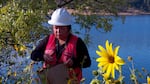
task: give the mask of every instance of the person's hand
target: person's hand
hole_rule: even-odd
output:
[[[45,58],[43,59],[47,62],[52,62],[53,61],[53,57],[51,56],[55,53],[54,52],[53,50],[46,50],[43,57]]]
[[[52,57],[48,54],[44,54],[44,60],[47,62],[52,62],[53,61],[53,57]]]
[[[69,67],[73,65],[73,60],[72,59],[68,59],[64,64]]]

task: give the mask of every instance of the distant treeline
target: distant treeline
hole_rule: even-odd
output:
[[[150,0],[128,0],[128,2],[130,6],[131,7],[136,9],[143,10],[149,12],[150,10]]]

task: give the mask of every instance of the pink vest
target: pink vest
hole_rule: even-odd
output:
[[[42,67],[46,68],[48,64],[49,65],[52,66],[56,65],[60,63],[63,63],[68,60],[68,59],[73,57],[76,58],[76,46],[78,38],[76,36],[72,35],[71,35],[67,44],[67,45],[62,53],[62,54],[59,60],[57,60],[56,55],[56,47],[55,38],[54,34],[53,34],[49,36],[49,39],[45,50],[45,54],[49,54],[49,56],[51,56],[54,60],[51,62],[45,62],[45,65]],[[77,74],[77,79],[80,81],[82,77],[82,72],[80,67],[75,67],[77,68],[70,69],[70,71],[68,71],[69,73],[70,78],[73,78],[75,72],[76,76]]]

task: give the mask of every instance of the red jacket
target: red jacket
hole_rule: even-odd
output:
[[[43,53],[48,54],[53,58],[53,61],[49,62],[45,62],[44,66],[43,66],[44,68],[48,66],[46,65],[54,66],[61,63],[65,63],[68,59],[76,58],[77,57],[76,52],[76,46],[78,38],[79,37],[73,36],[75,35],[70,35],[69,41],[67,43],[62,53],[60,58],[58,59],[57,60],[56,53],[56,45],[55,38],[54,34],[53,34],[49,36],[49,38],[48,42],[46,46],[45,52]],[[80,67],[76,67],[72,69],[69,69],[68,73],[69,73],[70,78],[74,78],[72,77],[76,76],[76,78],[80,81],[82,77],[82,72]]]

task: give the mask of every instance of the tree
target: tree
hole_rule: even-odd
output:
[[[37,40],[40,36],[46,33],[47,33],[48,28],[44,28],[43,24],[42,23],[46,21],[46,19],[45,15],[47,10],[44,7],[48,5],[47,2],[38,0],[31,0],[33,1],[27,0],[12,0],[8,1],[10,0],[6,1],[8,2],[2,3],[2,7],[0,9],[0,43],[1,48],[3,48],[10,45],[14,47],[16,46],[18,47],[30,42]]]
[[[150,0],[127,0],[127,1],[131,7],[135,8],[136,9],[148,12],[150,11]]]
[[[88,32],[92,27],[93,25],[96,28],[104,31],[107,32],[111,31],[112,27],[111,20],[113,19],[109,16],[106,15],[109,14],[113,15],[117,17],[117,13],[118,11],[123,9],[124,7],[125,0],[0,0],[0,55],[1,59],[0,61],[3,63],[8,63],[6,64],[10,66],[16,64],[12,62],[7,58],[10,58],[11,51],[16,51],[20,54],[18,55],[24,56],[24,53],[28,46],[29,47],[33,47],[33,45],[30,46],[29,43],[36,44],[37,40],[48,34],[51,30],[47,24],[46,24],[51,15],[51,14],[56,8],[61,7],[65,7],[69,9],[69,10],[73,10],[72,15],[74,15],[76,21],[75,22],[81,25],[81,27],[87,31],[87,40],[88,38]],[[23,77],[18,75],[17,80],[25,81],[29,81],[30,82],[31,80],[22,79]],[[8,72],[11,70],[8,66]],[[16,76],[16,72],[12,72],[10,73],[15,73]],[[2,79],[0,76],[0,80]]]
[[[0,48],[3,48],[10,45],[14,47],[15,46],[17,46],[17,48],[21,48],[18,46],[21,46],[27,43],[34,42],[42,36],[48,33],[49,28],[48,30],[47,26],[43,26],[44,21],[46,23],[52,11],[58,7],[62,7],[63,6],[68,8],[69,9],[77,10],[79,12],[73,12],[73,14],[76,18],[76,23],[80,23],[83,28],[89,29],[92,27],[91,26],[95,25],[96,28],[103,28],[107,33],[107,31],[111,31],[112,27],[111,21],[112,21],[110,17],[106,17],[103,15],[110,13],[113,15],[117,16],[117,14],[118,10],[122,8],[124,1],[116,0],[69,0],[4,0],[6,1],[1,0],[0,3],[1,3],[0,14],[0,45],[1,47]],[[104,17],[97,17],[96,14],[99,14],[100,12]],[[49,14],[48,12],[49,10]]]

